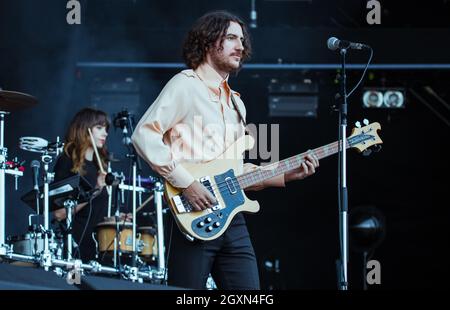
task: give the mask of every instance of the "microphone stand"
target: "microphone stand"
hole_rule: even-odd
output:
[[[141,171],[141,164],[138,156],[133,146],[132,145],[128,145],[131,153],[127,155],[132,161],[132,212],[133,234],[133,240],[132,244],[133,249],[132,258],[132,267],[136,267],[137,263],[137,258],[136,229],[136,219],[137,197],[136,185],[137,179],[137,171]]]
[[[137,196],[136,183],[138,178],[137,173],[141,171],[141,164],[140,159],[134,147],[131,143],[131,139],[128,135],[128,132],[133,133],[133,125],[131,115],[127,115],[126,122],[123,127],[123,132],[125,144],[128,148],[129,152],[127,155],[132,161],[132,249],[133,247],[132,256],[132,267],[130,270],[130,279],[133,281],[139,280],[137,274],[138,276],[137,259],[137,251],[138,253],[136,238],[137,231],[136,230],[136,220]],[[127,130],[129,126],[130,131]]]
[[[164,185],[159,178],[154,178],[155,183],[153,188],[154,196],[155,209],[157,217],[157,236],[158,258],[158,270],[156,276],[160,278],[164,281],[166,281],[166,265],[164,253],[164,234],[163,211],[163,202],[162,204],[164,189]],[[141,164],[140,159],[133,145],[131,144],[131,140],[126,137],[127,145],[131,150],[133,161],[133,250],[134,248],[133,257],[133,267],[135,267],[135,259],[136,255],[135,238],[136,234],[135,230],[136,212],[136,164],[139,172],[141,169]],[[132,135],[134,130],[133,121],[134,119],[130,114],[126,119]],[[139,191],[140,205],[141,203],[141,199],[142,191]],[[127,134],[126,125],[124,129],[124,134]],[[139,188],[140,186],[140,174],[139,177]]]
[[[342,72],[340,80],[341,86],[341,102],[339,106],[339,129],[338,152],[338,177],[339,189],[338,193],[339,213],[339,228],[340,250],[340,258],[337,262],[338,286],[340,290],[348,290],[348,279],[347,275],[348,269],[348,195],[346,179],[346,150],[347,142],[346,138],[347,116],[347,101],[346,78],[346,58],[347,48],[341,48],[340,52],[342,64]]]

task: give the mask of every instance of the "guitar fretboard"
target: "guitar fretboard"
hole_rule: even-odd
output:
[[[330,156],[338,152],[339,146],[339,141],[334,142],[326,145],[315,149],[311,151],[302,153],[288,158],[278,162],[265,166],[259,168],[253,171],[248,172],[236,177],[241,189],[244,189],[253,185],[257,184],[266,180],[285,173],[295,169],[299,167],[305,160],[306,155],[312,153],[316,155],[320,159]],[[349,148],[349,143],[346,139],[346,148]]]

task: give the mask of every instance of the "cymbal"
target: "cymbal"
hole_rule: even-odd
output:
[[[30,137],[26,136],[28,137],[21,137],[19,140],[19,148],[23,150],[28,151],[40,153],[52,154],[56,154],[58,153],[58,149],[62,149],[64,143],[60,142],[54,142],[50,143],[46,140],[42,138],[38,137]]]
[[[0,90],[0,111],[6,111],[10,112],[19,110],[31,107],[37,104],[37,99],[30,95],[23,93],[11,91]]]

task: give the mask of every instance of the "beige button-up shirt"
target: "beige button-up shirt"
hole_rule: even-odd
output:
[[[204,63],[195,70],[185,70],[175,75],[165,86],[157,98],[143,116],[137,125],[132,137],[132,141],[139,155],[158,173],[174,186],[180,188],[187,188],[194,180],[193,176],[180,164],[184,162],[205,162],[215,159],[240,137],[245,133],[244,127],[230,97],[230,93],[233,93],[235,100],[242,115],[245,120],[246,112],[245,107],[238,93],[230,89],[227,82],[208,64]],[[282,175],[253,186],[246,190],[258,190],[268,186],[284,186],[284,176]],[[244,164],[244,172],[257,167],[250,164]]]

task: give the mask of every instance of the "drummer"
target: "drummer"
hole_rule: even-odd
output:
[[[72,120],[69,127],[65,138],[64,151],[58,158],[54,167],[55,181],[59,181],[74,175],[78,174],[86,178],[92,186],[99,190],[94,193],[91,203],[87,202],[78,204],[75,209],[72,230],[73,237],[75,242],[78,246],[73,248],[72,256],[87,261],[95,259],[96,249],[96,245],[92,237],[92,233],[98,223],[104,221],[108,210],[108,196],[105,186],[105,174],[100,171],[106,171],[108,159],[108,153],[106,145],[106,141],[110,124],[107,114],[102,111],[90,108],[84,108],[77,113]],[[54,216],[57,221],[64,223],[66,216],[65,208],[54,211]],[[95,156],[92,140],[95,142],[101,162],[102,170]],[[121,214],[121,220],[128,219],[129,215]],[[93,137],[91,140],[88,128],[90,129]]]

